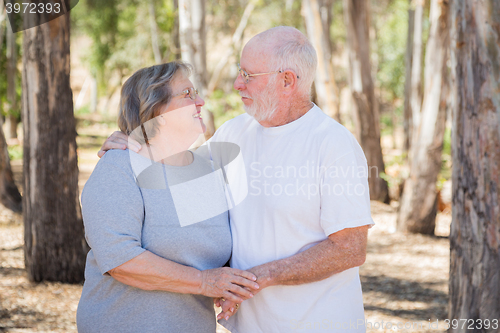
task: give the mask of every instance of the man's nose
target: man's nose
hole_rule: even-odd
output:
[[[238,74],[233,85],[234,89],[240,91],[245,89],[246,87],[246,86],[243,79],[241,74]]]

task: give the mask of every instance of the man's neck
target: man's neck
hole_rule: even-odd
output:
[[[278,110],[272,118],[268,120],[263,120],[258,122],[264,127],[276,127],[285,125],[294,121],[298,119],[308,112],[312,108],[314,104],[309,100],[295,103],[291,103],[286,107],[281,110]]]

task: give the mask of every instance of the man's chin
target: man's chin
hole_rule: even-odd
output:
[[[256,113],[254,109],[245,105],[244,106],[244,111],[249,115],[254,118]]]

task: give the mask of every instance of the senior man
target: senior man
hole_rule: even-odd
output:
[[[210,142],[232,142],[240,147],[246,169],[248,194],[244,200],[229,211],[233,244],[231,267],[248,270],[258,277],[259,290],[252,290],[255,296],[239,305],[222,300],[223,311],[221,323],[234,333],[256,333],[305,331],[310,332],[338,331],[365,332],[363,301],[358,267],[365,261],[368,228],[373,224],[370,212],[366,159],[359,145],[351,133],[341,125],[324,114],[309,98],[317,63],[316,52],[305,36],[293,27],[275,27],[253,37],[243,49],[239,66],[239,74],[234,84],[242,99],[246,113],[227,122],[218,129]],[[100,156],[108,149],[126,147],[126,139],[119,135],[115,135],[104,143]]]

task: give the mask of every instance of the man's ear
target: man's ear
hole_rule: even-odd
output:
[[[296,87],[297,83],[297,75],[291,70],[287,70],[283,72],[284,76],[284,89],[292,91]]]

